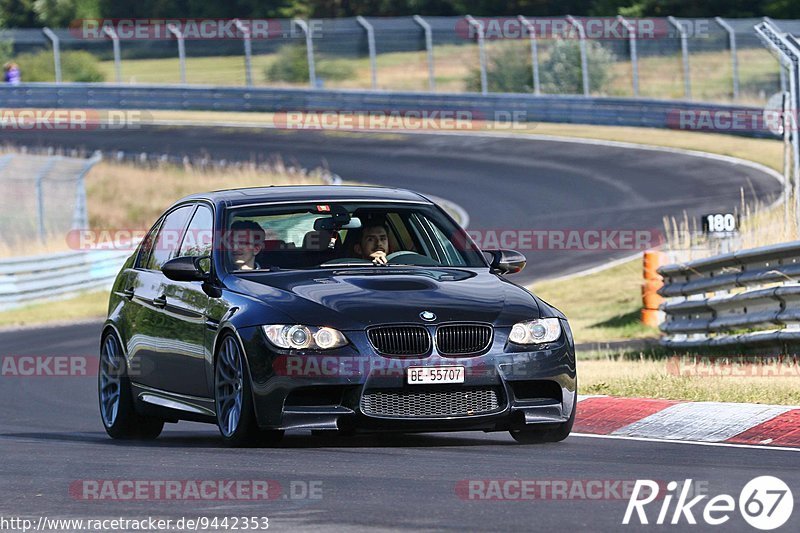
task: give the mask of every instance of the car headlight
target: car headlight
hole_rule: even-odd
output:
[[[561,327],[559,318],[542,318],[518,323],[513,326],[508,340],[517,344],[539,344],[553,342],[557,340],[561,335]]]
[[[340,347],[345,345],[349,342],[340,331],[329,327],[316,327],[301,325],[266,325],[262,328],[268,340],[278,348],[289,349],[315,349],[326,350]]]

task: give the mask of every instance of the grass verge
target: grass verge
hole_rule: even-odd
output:
[[[39,303],[27,305],[10,310],[0,312],[0,327],[9,327],[93,319],[96,318],[99,322],[106,315],[109,295],[108,291],[88,291],[67,299]]]
[[[769,375],[749,377],[706,375],[702,372],[691,375],[675,371],[675,361],[670,359],[652,360],[643,358],[632,360],[624,358],[599,360],[578,360],[578,368],[581,394],[601,394],[625,397],[642,397],[681,400],[771,404],[800,406],[800,382],[797,378],[800,373],[795,371],[788,377]]]
[[[642,272],[642,259],[635,259],[602,271],[578,277],[561,280],[544,281],[534,284],[533,289],[536,295],[559,308],[569,319],[576,344],[608,342],[652,338],[658,335],[657,329],[643,325],[640,320]]]

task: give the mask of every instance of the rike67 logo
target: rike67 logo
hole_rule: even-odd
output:
[[[771,476],[760,476],[749,481],[742,489],[737,500],[731,495],[721,494],[704,501],[709,496],[704,494],[696,495],[692,487],[692,479],[686,479],[682,485],[675,481],[668,482],[665,492],[659,491],[664,485],[651,480],[637,480],[635,484],[622,521],[623,525],[634,524],[685,524],[696,525],[699,517],[706,525],[717,526],[727,523],[737,510],[748,524],[759,530],[773,530],[785,524],[791,516],[794,502],[791,490],[781,479]],[[645,507],[658,500],[661,504],[652,506],[649,516]],[[659,513],[653,522],[653,513],[657,508]]]

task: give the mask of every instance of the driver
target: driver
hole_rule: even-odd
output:
[[[250,220],[237,220],[231,224],[229,233],[230,251],[231,256],[235,269],[242,270],[251,270],[262,268],[255,261],[256,256],[260,253],[264,246],[265,232],[261,225],[254,221]]]
[[[353,251],[363,259],[370,260],[376,265],[388,265],[387,256],[389,247],[387,227],[380,223],[373,223],[362,228],[360,239],[354,246]]]

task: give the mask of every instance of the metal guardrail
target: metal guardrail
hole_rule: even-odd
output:
[[[0,103],[3,107],[46,108],[184,110],[275,112],[292,111],[319,112],[378,112],[443,111],[472,113],[472,118],[504,121],[543,122],[671,128],[681,128],[681,113],[693,112],[717,116],[732,112],[761,117],[763,109],[751,107],[665,100],[551,95],[538,96],[518,94],[435,93],[411,92],[198,86],[130,85],[78,83],[71,84],[32,83],[15,86],[0,86]],[[731,133],[761,137],[776,137],[763,126],[763,120],[748,120],[731,128]]]
[[[94,250],[90,251],[78,251],[42,256],[20,257],[0,260],[0,310],[16,307],[25,304],[60,298],[80,291],[110,287],[125,259],[131,254],[130,250]]]
[[[800,240],[787,243],[745,250],[679,264],[666,265],[657,271],[664,277],[664,285],[658,292],[668,299],[661,307],[666,317],[659,327],[665,334],[660,344],[673,348],[691,348],[781,345],[800,343]]]

